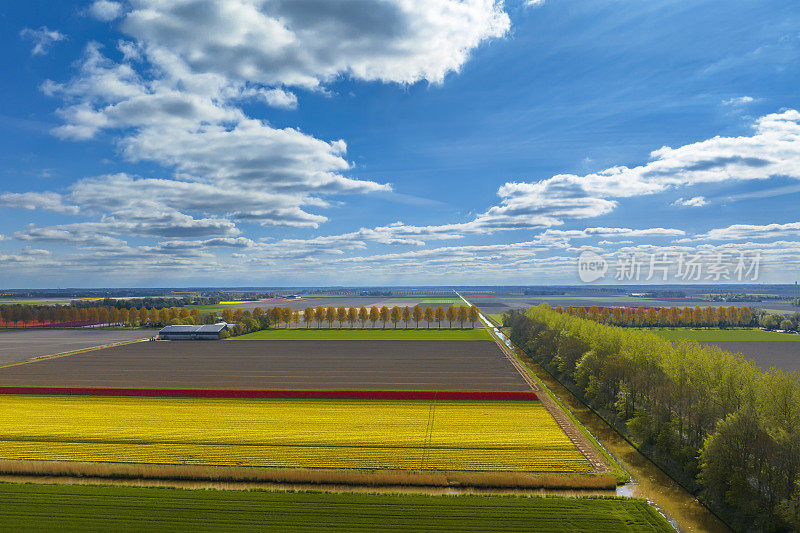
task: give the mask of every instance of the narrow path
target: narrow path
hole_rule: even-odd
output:
[[[551,397],[548,391],[542,389],[511,348],[499,337],[490,321],[480,312],[479,317],[505,356],[528,384],[537,394],[542,404],[548,411],[559,426],[576,447],[584,456],[590,464],[594,473],[608,473],[612,470],[605,458],[596,447],[576,425],[575,423]],[[468,305],[473,305],[458,293],[454,291],[458,297]]]

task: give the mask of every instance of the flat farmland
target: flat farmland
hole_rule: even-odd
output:
[[[525,391],[531,389],[493,341],[376,341],[338,340],[324,341],[276,340],[272,341],[185,341],[145,342],[0,368],[0,386],[176,388],[285,389],[448,390],[467,390]]]
[[[157,331],[153,329],[107,329],[30,329],[8,330],[0,332],[0,364],[24,360],[35,357],[51,355],[122,342],[152,337]]]
[[[387,400],[186,398],[4,395],[0,397],[0,459],[32,460],[307,468],[543,472],[590,473],[591,466],[538,400]]]
[[[298,531],[460,531],[637,532],[661,532],[674,531],[666,520],[644,500],[628,498],[586,498],[491,496],[430,496],[422,495],[202,490],[83,485],[2,484],[0,488],[0,521],[6,529],[17,531],[178,531],[263,531],[267,530]]]
[[[716,342],[700,342],[704,345],[713,345],[733,353],[741,352],[745,359],[751,359],[762,371],[773,367],[787,371],[800,372],[800,342],[770,341],[718,341]]]

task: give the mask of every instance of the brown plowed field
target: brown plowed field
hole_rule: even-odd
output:
[[[716,341],[714,342],[702,342],[703,345],[714,345],[730,352],[741,352],[745,359],[751,359],[762,371],[773,367],[788,371],[800,372],[800,342],[772,341]]]
[[[0,332],[0,364],[24,360],[41,356],[45,356],[122,342],[148,338],[157,334],[157,329],[115,329],[109,328],[87,329],[69,329],[31,328]]]
[[[0,386],[121,387],[168,388],[297,389],[426,390],[482,390],[515,391],[531,390],[493,341],[248,341],[232,342],[210,341],[164,341],[139,343],[8,367],[0,368]]]

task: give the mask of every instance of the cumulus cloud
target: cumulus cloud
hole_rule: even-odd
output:
[[[562,174],[536,182],[508,182],[498,190],[502,202],[476,218],[475,223],[488,227],[497,224],[506,226],[518,222],[523,227],[560,225],[566,219],[590,218],[610,213],[618,206],[618,199],[655,194],[672,189],[704,183],[716,183],[752,180],[764,180],[778,176],[787,178],[800,179],[800,113],[794,109],[764,116],[755,121],[753,135],[736,137],[717,137],[675,148],[663,147],[651,153],[651,162],[635,167],[617,166],[586,175]],[[696,204],[701,204],[700,196],[689,200]]]
[[[79,210],[79,206],[65,204],[64,199],[61,195],[53,192],[38,192],[10,193],[0,193],[0,207],[5,207],[18,209],[37,210],[43,210],[66,214],[78,214]]]
[[[672,205],[687,207],[700,207],[704,206],[708,204],[707,200],[702,196],[698,196],[687,199],[679,198]]]
[[[733,240],[756,239],[773,238],[771,239],[800,235],[800,222],[782,223],[778,223],[762,225],[737,224],[722,228],[713,229],[690,240]]]
[[[46,55],[50,50],[53,44],[60,41],[66,40],[66,35],[57,30],[50,30],[45,25],[37,29],[25,28],[20,31],[20,36],[25,39],[32,41],[34,46],[31,51],[31,55]]]
[[[89,8],[89,14],[95,18],[102,21],[111,21],[119,17],[123,10],[121,3],[107,0],[95,0]]]
[[[412,83],[423,80],[440,84],[448,72],[457,71],[480,42],[505,35],[511,24],[501,2],[493,0],[393,0],[378,2],[367,0],[345,0],[333,3],[327,0],[256,0],[133,0],[122,26],[126,33],[144,44],[151,51],[169,58],[162,63],[173,68],[187,68],[197,72],[216,74],[232,80],[250,81],[266,85],[314,87],[342,75],[369,81]]]

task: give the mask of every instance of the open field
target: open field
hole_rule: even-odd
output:
[[[39,356],[43,356],[74,351],[93,347],[151,337],[157,332],[153,329],[46,329],[24,329],[0,331],[0,364],[24,360]]]
[[[764,370],[774,367],[787,371],[800,372],[800,335],[773,332],[754,329],[739,329],[735,330],[713,329],[703,330],[681,329],[673,330],[652,330],[652,332],[667,340],[675,341],[684,340],[693,340],[705,345],[717,346],[729,352],[740,353],[747,359],[751,359],[759,367]]]
[[[5,484],[0,484],[0,522],[8,529],[18,531],[90,530],[141,531],[183,530],[200,531],[328,530],[401,531],[508,531],[665,532],[673,530],[663,517],[642,499],[487,496],[439,496],[383,494],[193,490],[85,485]]]
[[[489,341],[493,339],[484,328],[462,329],[396,329],[392,328],[338,329],[317,329],[313,327],[309,329],[304,328],[286,329],[267,329],[232,338],[231,340],[352,340],[375,341],[416,340],[425,341]]]
[[[517,309],[535,306],[545,302],[553,307],[558,306],[633,306],[656,307],[683,307],[730,306],[741,307],[760,308],[782,313],[797,311],[798,307],[793,307],[788,300],[775,301],[771,300],[760,302],[713,302],[696,298],[645,298],[626,295],[601,296],[587,295],[568,295],[500,295],[490,298],[477,298],[471,301],[480,308],[484,314],[501,313],[510,309]]]
[[[740,352],[747,359],[751,359],[759,368],[766,370],[773,367],[788,371],[800,372],[800,343],[792,342],[758,341],[720,341],[716,342],[702,342],[703,345],[714,345],[733,353]]]
[[[789,341],[793,341],[800,342],[800,335],[794,334],[780,333],[755,329],[654,329],[650,331],[667,340],[675,341],[680,340],[692,340],[700,342],[725,342],[772,341],[780,342]]]
[[[177,341],[147,342],[93,351],[82,354],[0,368],[0,386],[108,387],[178,388],[293,389],[450,390],[531,390],[493,341],[333,341],[253,341],[231,342],[209,341]]]
[[[456,470],[590,473],[590,465],[539,401],[418,400],[246,399],[4,395],[0,396],[0,459],[120,462],[311,468]]]

